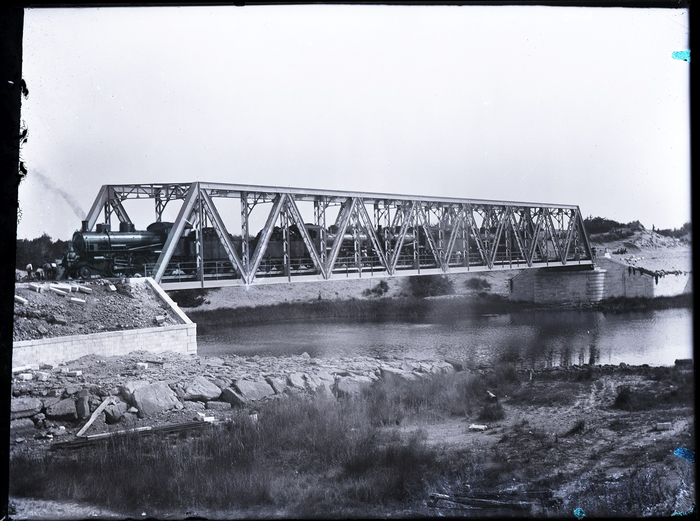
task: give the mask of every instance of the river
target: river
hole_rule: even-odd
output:
[[[677,359],[693,357],[692,311],[688,309],[670,309],[641,312],[610,313],[570,310],[532,310],[493,315],[475,315],[428,323],[414,323],[395,321],[319,321],[291,322],[237,326],[198,325],[198,349],[201,356],[217,356],[235,354],[240,356],[267,355],[298,355],[305,352],[316,358],[336,358],[357,356],[391,357],[431,360],[449,358],[466,360],[471,366],[490,365],[504,361],[511,361],[521,368],[539,368],[589,363],[670,366]]]

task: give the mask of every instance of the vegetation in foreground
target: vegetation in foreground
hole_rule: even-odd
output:
[[[668,368],[641,368],[637,385],[620,386],[608,404],[600,406],[603,420],[593,414],[569,425],[559,420],[556,432],[546,432],[524,419],[491,433],[497,435],[490,447],[482,443],[451,446],[430,442],[429,434],[449,420],[464,420],[464,431],[470,423],[479,420],[502,426],[504,418],[521,410],[551,408],[552,412],[572,409],[575,397],[588,396],[603,389],[601,372],[590,368],[576,372],[558,371],[530,380],[507,365],[482,375],[462,372],[428,377],[411,382],[383,377],[356,398],[338,399],[328,395],[296,395],[266,403],[257,410],[256,420],[243,410],[230,422],[207,429],[175,434],[117,436],[88,448],[70,451],[19,452],[11,457],[10,496],[71,500],[105,506],[114,510],[144,511],[155,516],[196,511],[235,512],[242,517],[311,517],[455,515],[455,505],[502,493],[501,499],[514,492],[521,499],[546,490],[558,497],[537,505],[539,516],[568,516],[578,507],[593,516],[669,515],[679,487],[694,487],[693,467],[672,454],[677,442],[667,438],[647,447],[589,449],[590,440],[601,438],[600,431],[611,432],[622,442],[628,434],[638,443],[639,422],[649,422],[646,412],[660,418],[676,408],[691,417],[694,393],[692,372]],[[609,479],[599,459],[628,471],[624,479]],[[431,493],[450,499],[449,507],[429,502]],[[481,510],[479,515],[512,515],[512,510]],[[503,398],[498,403],[488,399],[488,390]],[[694,430],[686,443],[694,444]]]

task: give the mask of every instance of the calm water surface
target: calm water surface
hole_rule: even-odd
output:
[[[306,352],[313,357],[324,358],[350,357],[354,355],[424,359],[442,359],[448,357],[467,360],[471,365],[490,364],[501,361],[514,361],[521,367],[537,368],[585,363],[671,365],[679,358],[692,358],[692,311],[685,309],[665,310],[617,314],[568,310],[564,311],[532,311],[493,315],[467,316],[438,323],[378,322],[346,322],[311,321],[300,323],[280,323],[245,326],[198,326],[199,355],[208,356],[234,354],[242,356],[263,355],[297,355]]]

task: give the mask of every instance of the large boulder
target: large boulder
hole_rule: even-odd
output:
[[[221,392],[220,400],[230,404],[232,406],[238,406],[245,405],[247,402],[246,398],[241,394],[240,394],[236,388],[228,387]]]
[[[147,381],[141,380],[130,380],[125,382],[119,386],[119,393],[124,400],[128,403],[134,405],[134,391],[139,388],[149,385]]]
[[[79,418],[87,418],[90,414],[90,394],[87,389],[83,389],[77,393],[76,402],[76,408],[77,414]]]
[[[287,382],[289,386],[295,389],[300,390],[306,390],[306,383],[304,378],[304,374],[300,372],[295,372],[287,375]]]
[[[259,400],[274,395],[275,392],[271,386],[264,380],[255,381],[243,380],[238,380],[236,383],[236,387],[241,395],[245,397],[248,400]]]
[[[11,420],[30,417],[40,412],[43,407],[43,402],[37,398],[11,398]]]
[[[268,377],[266,380],[267,382],[273,389],[276,394],[283,394],[287,388],[287,379],[284,377]]]
[[[10,429],[11,435],[16,436],[32,436],[35,432],[35,425],[31,419],[27,418],[19,418],[21,419],[12,420],[10,423]]]
[[[197,376],[186,384],[183,396],[184,400],[199,401],[203,401],[205,402],[219,398],[222,391],[217,385],[202,376]]]
[[[105,422],[108,424],[115,424],[120,422],[124,416],[128,409],[128,404],[120,400],[116,401],[117,402],[106,406],[104,410],[105,418]]]
[[[389,366],[381,366],[380,369],[382,377],[388,380],[391,380],[407,382],[414,382],[420,378],[417,374],[412,371],[407,371]]]
[[[312,391],[321,392],[326,392],[331,393],[335,382],[334,376],[329,373],[324,371],[321,371],[315,374],[307,374],[306,377],[307,384]]]
[[[337,379],[335,386],[335,393],[339,398],[355,396],[361,394],[362,390],[372,384],[372,379],[366,376],[356,375],[352,376],[344,376]]]
[[[174,391],[165,382],[157,382],[155,383],[139,387],[133,391],[133,404],[139,411],[139,416],[147,416],[173,409],[182,409],[183,405],[178,399]]]
[[[51,419],[60,420],[74,420],[78,418],[75,401],[73,398],[66,398],[46,408],[46,416]]]

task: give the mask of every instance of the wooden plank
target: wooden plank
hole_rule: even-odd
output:
[[[114,402],[114,396],[108,396],[98,407],[92,414],[88,421],[80,430],[76,435],[76,437],[82,436],[85,432],[95,420],[100,413],[106,408],[106,406]]]

